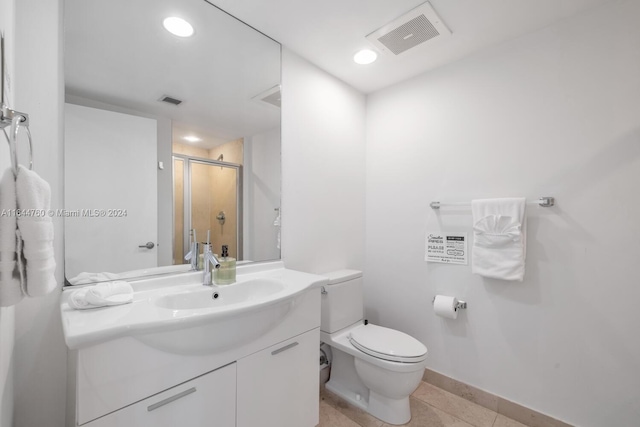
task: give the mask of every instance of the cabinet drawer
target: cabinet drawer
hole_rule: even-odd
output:
[[[235,427],[236,405],[236,363],[229,365],[191,380],[88,423],[83,425],[89,427]]]
[[[319,339],[319,328],[309,331],[237,361],[237,385],[238,389],[237,408],[237,427],[277,426],[282,427],[312,427],[318,425],[319,385],[318,365]]]

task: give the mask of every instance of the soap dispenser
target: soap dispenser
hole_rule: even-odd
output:
[[[222,245],[222,251],[220,259],[219,257],[220,268],[214,271],[214,283],[220,285],[225,285],[234,283],[236,280],[236,259],[228,256],[228,245]]]

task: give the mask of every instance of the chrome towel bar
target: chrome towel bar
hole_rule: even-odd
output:
[[[470,208],[471,204],[468,202],[457,202],[445,203],[438,201],[433,201],[430,203],[430,207],[435,210],[439,209],[442,207],[457,207]],[[551,207],[555,205],[555,197],[544,196],[535,201],[527,202],[527,204],[532,205],[543,207]]]

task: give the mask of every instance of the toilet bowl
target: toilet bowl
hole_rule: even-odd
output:
[[[330,283],[322,289],[321,341],[331,347],[333,356],[330,378],[325,388],[387,423],[397,425],[407,423],[411,418],[409,403],[409,396],[417,387],[421,380],[426,366],[427,348],[415,338],[399,331],[367,323],[362,318],[362,273],[354,270],[344,270],[327,274]]]

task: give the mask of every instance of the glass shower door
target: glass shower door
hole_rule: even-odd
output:
[[[173,249],[173,265],[185,263],[184,257],[186,254],[185,247],[188,251],[188,244],[185,246],[185,184],[185,160],[181,158],[173,157],[173,186],[174,203],[173,216],[174,220]]]
[[[222,245],[228,245],[230,257],[242,260],[242,181],[241,166],[212,160],[196,159],[174,155],[174,264],[185,264],[184,256],[189,249],[189,230],[195,229],[198,242],[205,242],[210,229],[213,253],[220,254]]]

